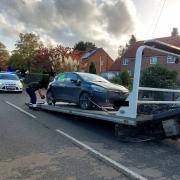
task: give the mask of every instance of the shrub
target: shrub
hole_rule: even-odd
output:
[[[48,85],[49,81],[49,75],[48,74],[36,73],[30,73],[26,75],[25,80],[24,79],[25,84],[27,84],[31,82],[37,82],[41,81],[44,88],[45,86],[45,89]]]

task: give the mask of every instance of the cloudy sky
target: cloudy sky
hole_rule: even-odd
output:
[[[90,41],[95,43],[99,47],[103,47],[113,58],[117,58],[117,50],[119,45],[124,45],[129,39],[131,34],[134,34],[138,40],[148,39],[156,37],[160,37],[169,36],[173,27],[177,27],[180,31],[180,0],[0,0],[0,41],[4,43],[10,51],[14,48],[14,44],[18,39],[18,34],[21,32],[25,33],[28,32],[33,32],[39,35],[43,42],[47,45],[53,45],[60,44],[66,46],[72,47],[79,41]]]

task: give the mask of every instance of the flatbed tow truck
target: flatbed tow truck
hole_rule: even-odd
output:
[[[180,57],[180,48],[159,41],[153,40],[149,41],[145,41],[143,45],[138,48],[136,54],[135,67],[133,83],[133,88],[127,99],[129,102],[129,106],[125,107],[120,107],[118,111],[101,109],[102,110],[84,110],[80,109],[77,105],[65,103],[61,103],[54,105],[47,105],[47,103],[37,105],[40,110],[44,110],[57,112],[96,119],[111,122],[115,124],[115,133],[116,137],[120,140],[127,141],[139,142],[153,140],[159,140],[167,138],[178,139],[180,136],[180,101],[176,100],[170,101],[138,100],[139,91],[168,92],[175,93],[180,93],[180,90],[176,89],[165,89],[157,88],[141,87],[139,86],[140,82],[141,63],[145,48],[148,49],[166,54],[171,55],[176,58],[176,63],[179,63]],[[153,111],[149,114],[143,114],[138,112],[138,109],[141,104],[156,105],[167,105],[168,108],[162,111],[154,112]]]

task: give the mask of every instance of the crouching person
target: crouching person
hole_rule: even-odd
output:
[[[29,107],[33,107],[31,108],[36,109],[37,107],[37,101],[36,90],[41,98],[42,99],[46,98],[45,97],[45,96],[42,91],[43,86],[42,83],[43,82],[32,82],[28,84],[26,88],[26,91],[30,98],[30,100]]]

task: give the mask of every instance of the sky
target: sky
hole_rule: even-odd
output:
[[[40,36],[40,38],[46,46],[51,46],[62,45],[66,47],[73,47],[78,41],[89,41],[95,43],[97,47],[101,47],[105,49],[114,60],[118,56],[118,47],[128,42],[132,34],[136,35],[137,40],[145,40],[154,38],[170,36],[174,26],[180,30],[180,0],[0,0],[0,40],[7,48],[10,51],[14,49],[14,45],[19,38],[19,33],[28,33],[32,32]]]

